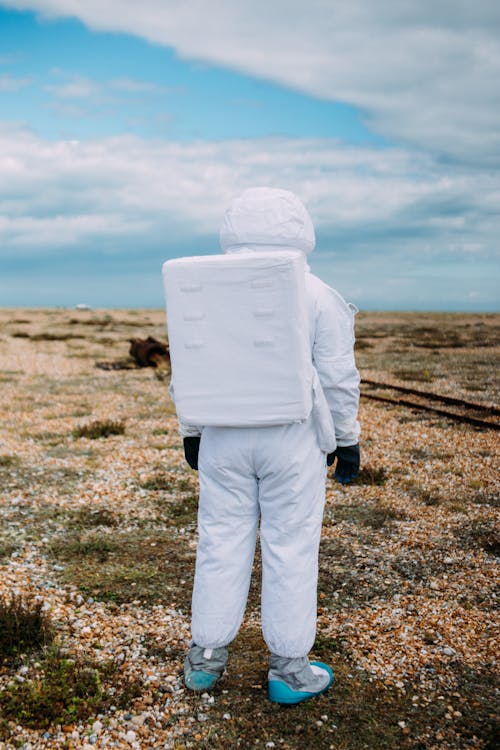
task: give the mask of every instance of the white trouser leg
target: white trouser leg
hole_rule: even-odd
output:
[[[248,439],[250,431],[230,428],[204,428],[201,442],[199,461],[200,497],[198,520],[199,536],[192,604],[192,638],[196,644],[205,648],[217,648],[226,645],[233,640],[241,624],[247,599],[255,547],[258,522],[257,484],[251,463],[251,449]]]
[[[262,624],[264,637],[271,652],[279,656],[292,658],[306,656],[313,645],[316,632],[318,556],[325,496],[326,456],[319,448],[312,420],[304,423],[272,428],[266,433],[261,445],[256,467],[259,478],[259,502],[261,514],[261,537],[263,577],[262,586]]]

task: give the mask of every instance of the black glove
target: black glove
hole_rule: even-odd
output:
[[[331,467],[336,457],[337,461],[334,476],[341,484],[346,484],[355,480],[359,471],[360,463],[360,454],[359,443],[352,446],[338,447],[335,452],[328,454],[327,459],[327,465]]]
[[[185,437],[183,440],[184,446],[184,450],[185,458],[190,467],[195,470],[198,470],[198,459],[201,436],[196,436],[194,437]]]

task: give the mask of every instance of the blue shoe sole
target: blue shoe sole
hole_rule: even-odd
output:
[[[333,672],[329,666],[321,662],[311,662],[312,665],[319,667],[329,674],[329,683],[319,692],[296,691],[291,688],[284,682],[276,680],[270,680],[268,683],[268,697],[270,701],[281,704],[288,705],[294,705],[313,698],[326,692],[333,682]]]
[[[184,680],[186,687],[194,691],[202,691],[211,689],[219,678],[221,676],[215,674],[203,671],[192,671],[186,676]]]

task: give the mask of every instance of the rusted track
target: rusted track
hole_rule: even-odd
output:
[[[417,389],[376,381],[369,379],[363,379],[361,383],[374,387],[382,389],[388,389],[400,392],[415,395],[430,400],[432,400],[451,405],[458,406],[480,412],[485,412],[492,416],[500,416],[500,409],[493,406],[487,406],[483,404],[471,402],[456,398]]]
[[[467,413],[459,413],[438,407],[432,404],[407,399],[396,395],[392,398],[362,391],[361,396],[366,399],[372,400],[396,406],[402,406],[417,410],[430,412],[462,423],[466,423],[482,429],[500,430],[499,422],[490,421]],[[425,392],[401,386],[393,386],[389,384],[364,379],[361,383],[373,388],[391,389],[414,395],[423,400],[432,401],[439,401],[468,410],[473,410],[492,417],[499,414],[500,410],[450,397]]]

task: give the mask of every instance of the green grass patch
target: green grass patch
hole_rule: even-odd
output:
[[[198,495],[189,495],[176,502],[172,502],[162,505],[162,510],[174,526],[181,527],[194,526],[197,522],[198,507],[199,501]]]
[[[140,600],[147,603],[162,602],[188,610],[190,605],[195,553],[183,536],[176,538],[172,532],[156,532],[142,529],[123,532],[114,530],[112,534],[93,529],[63,535],[51,543],[49,554],[60,562],[63,569],[59,574],[65,582],[77,587],[87,595],[100,600],[120,603]]]
[[[108,508],[102,507],[83,506],[74,513],[70,519],[71,525],[80,528],[113,527],[117,526],[120,522],[120,518]]]
[[[392,374],[397,378],[404,381],[429,383],[433,381],[435,377],[429,370],[425,369],[421,370],[413,369],[397,369],[392,371]]]
[[[399,511],[380,503],[366,501],[347,504],[337,504],[328,512],[335,521],[344,521],[378,530],[396,521],[405,519],[405,515]]]
[[[67,435],[53,431],[45,431],[34,434],[33,436],[28,433],[27,432],[23,434],[23,438],[33,437],[37,440],[50,446],[54,446],[59,445],[65,441]]]
[[[28,675],[23,682],[13,681],[8,685],[8,689],[0,693],[0,735],[7,739],[9,735],[8,723],[11,722],[35,729],[48,729],[56,725],[72,724],[103,712],[112,704],[122,708],[127,707],[133,699],[141,695],[142,685],[138,682],[113,685],[113,693],[108,692],[111,686],[111,681],[116,671],[116,666],[112,663],[98,663],[86,658],[70,656],[62,653],[59,648],[54,647],[45,650],[36,665],[31,665]]]
[[[157,471],[141,481],[138,485],[143,489],[154,492],[159,491],[170,493],[179,493],[192,492],[197,489],[197,483],[187,476],[183,476],[172,472]]]
[[[18,489],[28,488],[32,489],[37,487],[44,488],[50,487],[66,494],[70,493],[78,482],[86,475],[85,471],[61,465],[50,468],[41,464],[35,467],[22,464],[16,461],[5,465],[0,465],[0,482],[3,488],[10,491]]]

